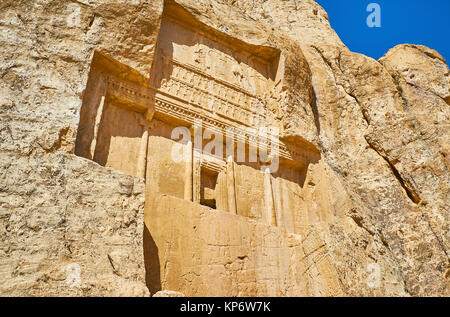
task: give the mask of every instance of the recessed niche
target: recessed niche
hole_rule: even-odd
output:
[[[201,168],[200,175],[200,204],[215,209],[217,208],[216,201],[216,189],[218,177],[219,173],[205,168]]]

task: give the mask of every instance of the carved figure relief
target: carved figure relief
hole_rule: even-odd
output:
[[[245,157],[250,157],[254,151],[268,151],[273,141],[261,142],[255,128],[267,125],[266,113],[276,111],[280,96],[274,88],[273,75],[269,73],[269,64],[274,62],[254,57],[254,52],[237,52],[228,46],[227,41],[221,42],[183,26],[169,19],[163,19],[148,87],[118,78],[114,75],[94,71],[90,85],[101,79],[105,81],[100,94],[104,100],[103,106],[99,107],[100,99],[85,104],[97,116],[96,130],[91,137],[92,143],[80,141],[79,152],[84,153],[83,147],[87,144],[93,149],[90,157],[103,165],[112,167],[133,175],[147,178],[149,189],[237,214],[266,221],[273,225],[287,221],[290,227],[296,221],[283,219],[301,219],[295,215],[285,216],[291,202],[289,199],[282,203],[273,201],[275,196],[285,197],[288,191],[292,197],[301,196],[304,174],[309,158],[293,146],[288,146],[279,140],[281,165],[279,174],[260,173],[265,162],[257,161],[242,162],[221,152],[212,156],[205,155],[194,148],[195,139],[192,135],[181,147],[190,155],[190,162],[174,162],[169,156],[176,142],[170,134],[179,124],[192,129],[197,119],[205,123],[201,135],[208,130],[222,132],[221,145],[225,145],[224,135],[227,128],[234,128],[236,146],[235,151],[242,147]]]

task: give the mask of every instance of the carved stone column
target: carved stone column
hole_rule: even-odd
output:
[[[141,139],[139,152],[138,161],[137,172],[137,176],[145,179],[146,175],[147,158],[148,142],[149,135],[148,130],[148,125],[144,123],[143,128],[143,133]]]
[[[100,103],[97,109],[94,126],[94,133],[90,147],[90,154],[91,158],[94,158],[95,154],[95,150],[97,145],[97,140],[99,128],[101,121],[101,117],[102,119],[104,104],[105,104],[106,92],[101,98]]]
[[[233,157],[228,155],[227,160],[227,172],[226,170],[227,178],[227,190],[228,204],[229,212],[233,214],[237,214],[236,194],[235,173]]]
[[[192,190],[193,202],[198,203],[200,203],[201,197],[201,152],[196,149],[193,150],[192,169]]]
[[[185,180],[184,195],[184,199],[189,201],[193,201],[193,147],[191,139],[185,146],[185,150],[189,157],[185,157],[186,163]]]
[[[201,197],[201,165],[203,145],[203,125],[201,120],[195,119],[192,127],[194,134],[193,156],[192,163],[192,197],[194,203],[200,203]]]
[[[143,131],[141,139],[138,157],[137,172],[137,176],[146,179],[147,163],[148,151],[149,135],[149,131],[151,122],[153,117],[148,114],[153,114],[150,110],[154,107],[150,107],[144,114],[136,114],[136,118],[139,123],[142,127]]]

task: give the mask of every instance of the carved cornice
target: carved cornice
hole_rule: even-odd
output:
[[[243,125],[252,126],[256,126],[260,125],[266,121],[265,116],[253,110],[258,103],[261,108],[265,108],[263,99],[238,86],[214,77],[207,73],[192,65],[186,65],[180,62],[167,57],[161,57],[165,60],[166,68],[173,69],[170,78],[163,79],[160,90],[169,94],[179,96],[185,99],[188,103],[194,107],[201,108],[229,120],[235,121]]]
[[[202,127],[207,129],[214,133],[219,133],[226,137],[226,130],[233,132],[236,142],[241,142],[249,145],[250,147],[259,148],[269,153],[271,149],[279,148],[279,156],[287,160],[302,163],[306,163],[309,157],[308,152],[291,144],[287,146],[274,135],[270,135],[266,138],[261,138],[256,127],[253,132],[251,126],[234,122],[231,120],[224,120],[220,118],[214,118],[205,111],[198,110],[189,102],[178,97],[156,89],[145,87],[110,76],[108,80],[108,87],[107,94],[115,97],[125,102],[133,105],[144,112],[149,109],[158,114],[175,118],[193,126],[200,119]]]

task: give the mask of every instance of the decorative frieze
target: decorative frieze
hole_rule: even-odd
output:
[[[260,149],[269,153],[271,149],[279,147],[279,156],[290,161],[300,161],[308,160],[305,151],[290,144],[288,147],[275,136],[270,134],[267,138],[262,138],[257,128],[252,129],[252,125],[244,122],[241,124],[227,120],[225,115],[223,119],[211,116],[200,107],[194,107],[188,100],[184,100],[178,95],[173,95],[167,91],[144,87],[133,83],[118,79],[114,77],[110,77],[108,83],[108,88],[107,95],[113,96],[144,109],[149,109],[153,111],[157,114],[169,116],[187,123],[193,125],[196,120],[201,120],[204,127],[215,133],[221,134],[225,136],[227,130],[233,133],[237,142],[241,142]],[[235,112],[243,109],[236,110],[237,105],[232,105]]]
[[[167,93],[181,98],[187,101],[189,105],[209,111],[213,114],[250,126],[258,126],[264,123],[265,117],[253,109],[264,110],[264,103],[262,99],[237,86],[213,77],[197,68],[195,66],[185,65],[180,62],[165,57],[166,66],[173,71],[169,79],[162,79],[160,90]]]

